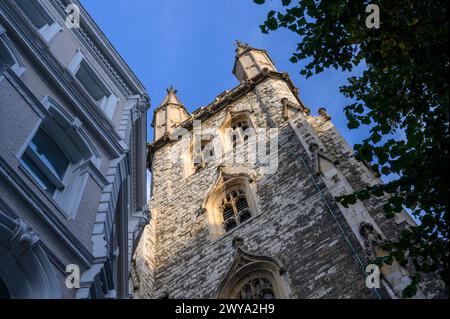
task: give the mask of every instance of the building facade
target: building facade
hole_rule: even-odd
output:
[[[150,103],[145,89],[77,0],[0,0],[0,298],[129,298],[129,268],[134,242],[139,236],[139,224],[146,217],[146,112]]]
[[[174,89],[170,88],[165,99],[155,111],[153,123],[155,140],[149,144],[148,166],[152,173],[151,199],[149,204],[151,219],[144,232],[133,260],[132,276],[136,298],[398,298],[410,280],[412,269],[396,263],[381,268],[381,279],[379,288],[366,285],[367,264],[376,257],[386,254],[381,247],[384,240],[396,238],[401,230],[415,223],[405,211],[388,220],[383,211],[384,197],[368,199],[345,208],[335,201],[335,197],[382,182],[369,167],[354,158],[352,149],[337,131],[325,109],[320,109],[317,116],[312,114],[299,97],[299,92],[286,73],[278,72],[266,51],[239,43],[233,72],[241,84],[219,95],[212,103],[189,114],[178,98]],[[420,298],[436,296],[426,287],[422,287],[415,296]]]

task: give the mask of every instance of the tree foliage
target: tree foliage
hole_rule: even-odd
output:
[[[399,262],[404,262],[408,255],[419,272],[439,271],[448,287],[448,268],[449,246],[448,236],[449,164],[449,101],[448,78],[449,74],[448,35],[449,22],[447,1],[440,0],[416,1],[412,0],[346,1],[304,0],[298,1],[282,0],[283,9],[279,11],[270,11],[261,29],[264,34],[282,27],[298,34],[299,44],[291,59],[293,63],[306,60],[305,65],[299,73],[309,77],[331,67],[345,71],[350,71],[362,62],[366,66],[361,76],[350,76],[347,84],[341,88],[341,93],[356,102],[344,107],[349,129],[356,129],[363,125],[370,126],[370,133],[361,143],[354,146],[357,159],[371,163],[373,170],[384,175],[394,174],[399,177],[388,183],[367,188],[350,195],[337,198],[345,206],[370,197],[388,195],[388,201],[384,208],[386,215],[392,217],[406,207],[419,221],[419,226],[404,230],[398,239],[390,242],[386,247]],[[377,4],[380,10],[380,28],[368,28],[365,22],[368,15],[365,8],[372,3]],[[420,273],[404,291],[404,297],[414,296]],[[266,0],[253,0],[260,5]]]

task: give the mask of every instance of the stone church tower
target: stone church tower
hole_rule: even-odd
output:
[[[132,279],[136,298],[397,298],[408,283],[411,271],[395,263],[382,267],[380,289],[366,287],[366,267],[370,260],[385,253],[380,247],[383,240],[395,238],[402,229],[415,224],[406,212],[397,215],[395,219],[385,219],[382,207],[384,198],[372,198],[344,209],[333,198],[382,182],[367,166],[354,158],[352,149],[337,131],[325,109],[318,110],[318,115],[313,115],[299,97],[299,92],[287,74],[277,71],[267,52],[238,42],[233,72],[240,84],[216,97],[212,103],[189,114],[177,97],[175,89],[169,88],[167,96],[154,113],[155,140],[149,146],[148,168],[152,173],[151,199],[149,204],[151,219],[144,232],[133,260]],[[425,297],[425,289],[421,289],[415,297]]]

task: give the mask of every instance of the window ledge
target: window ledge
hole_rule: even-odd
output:
[[[63,28],[56,22],[55,22],[50,25],[46,24],[45,26],[40,29],[38,29],[38,31],[44,39],[46,42],[50,42],[59,32],[63,31]]]

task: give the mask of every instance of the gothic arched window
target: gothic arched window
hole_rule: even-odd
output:
[[[256,130],[252,119],[250,110],[243,110],[239,111],[230,111],[221,125],[219,131],[222,137],[223,148],[225,153],[232,153],[236,154],[242,152],[249,152],[248,148],[256,146],[256,143],[250,143],[250,141],[256,141]]]
[[[259,208],[257,203],[256,190],[256,183],[252,177],[244,173],[231,175],[225,173],[221,170],[218,179],[204,200],[202,207],[206,214],[206,219],[210,233],[211,239],[215,239],[236,228],[253,217],[259,214]]]
[[[246,118],[240,118],[233,120],[231,125],[232,133],[232,140],[233,148],[235,148],[239,142],[240,143],[247,141],[249,136],[249,128],[250,128],[248,119]]]
[[[239,292],[237,299],[276,299],[276,298],[272,282],[269,279],[260,277],[250,280],[243,286]]]
[[[220,209],[222,213],[223,220],[223,224],[225,231],[228,231],[247,220],[251,217],[251,212],[248,203],[246,194],[243,190],[238,188],[231,191],[225,193],[220,204]]]
[[[208,163],[212,163],[221,158],[221,152],[219,148],[221,144],[217,145],[216,141],[213,135],[203,135],[197,138],[193,137],[190,141],[188,145],[182,150],[180,158],[183,163],[183,173],[184,179],[198,172],[204,168]]]
[[[228,271],[223,278],[219,285],[216,297],[222,299],[284,299],[289,298],[290,292],[284,275],[286,270],[281,263],[276,259],[269,256],[251,254],[245,251],[242,247],[238,245],[234,259]]]

